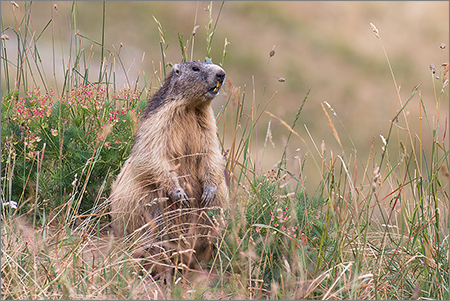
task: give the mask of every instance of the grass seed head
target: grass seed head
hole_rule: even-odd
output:
[[[370,25],[374,33],[377,38],[381,38],[379,36],[379,32],[375,25],[372,23],[370,23]]]

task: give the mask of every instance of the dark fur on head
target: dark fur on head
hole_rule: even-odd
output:
[[[218,94],[218,90],[223,83],[225,78],[225,72],[222,70],[217,70],[215,74],[211,77],[211,69],[217,65],[197,62],[188,62],[190,63],[175,64],[159,90],[152,96],[144,113],[143,118],[149,117],[152,113],[160,108],[168,102],[181,99],[186,100],[186,105],[194,106],[208,104]],[[221,83],[215,92],[214,89],[217,87],[217,82]]]

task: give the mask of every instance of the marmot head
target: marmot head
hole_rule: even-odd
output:
[[[188,63],[175,64],[172,68],[171,74],[169,75],[170,79],[171,92],[175,95],[179,95],[186,99],[201,101],[208,101],[214,98],[218,93],[225,79],[225,71],[220,67],[214,64],[208,63],[190,62]]]
[[[174,101],[181,106],[192,107],[209,105],[212,99],[218,95],[220,89],[224,82],[226,73],[222,68],[214,64],[198,62],[188,62],[173,65],[172,70],[165,80],[163,85],[153,96],[149,101],[149,104],[143,116],[148,116],[169,102]]]

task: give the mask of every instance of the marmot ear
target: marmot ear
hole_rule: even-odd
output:
[[[180,75],[181,73],[181,68],[180,64],[175,64],[174,66],[173,64],[172,71],[175,75]]]

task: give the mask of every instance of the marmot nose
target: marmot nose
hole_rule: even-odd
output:
[[[223,70],[219,70],[216,74],[216,79],[222,84],[225,78],[225,74],[226,75],[224,71]]]

